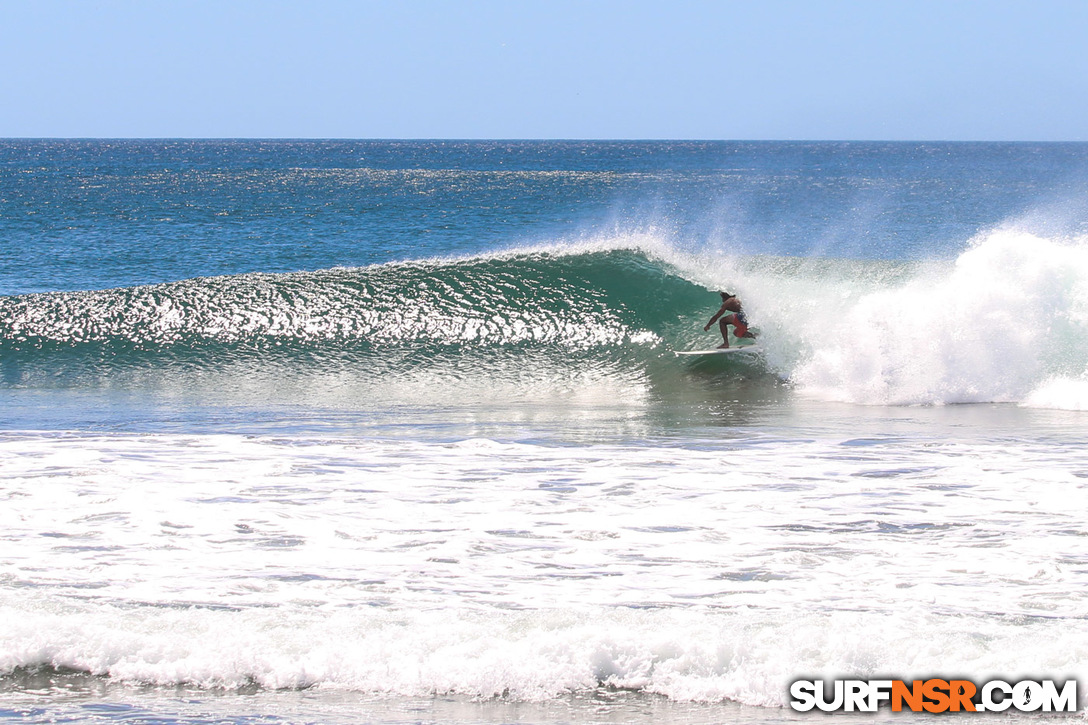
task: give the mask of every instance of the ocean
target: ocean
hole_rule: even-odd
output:
[[[789,708],[789,683],[802,678],[1078,679],[1082,704],[1088,694],[1088,144],[165,140],[0,140],[0,720],[22,722],[187,723],[765,723],[814,719]],[[741,297],[759,351],[688,358],[673,353],[721,344],[716,325],[703,332],[724,290]]]

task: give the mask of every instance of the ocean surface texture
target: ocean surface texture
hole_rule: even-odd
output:
[[[1088,144],[1000,144],[2,140],[0,153],[0,721],[129,723],[436,722],[764,723],[821,719],[788,709],[788,684],[801,677],[1080,678],[1082,704],[1088,696]],[[740,295],[761,350],[711,358],[673,355],[721,343],[716,327],[703,331],[724,290]]]

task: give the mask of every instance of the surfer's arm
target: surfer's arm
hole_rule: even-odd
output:
[[[704,331],[708,331],[710,328],[726,310],[726,308],[724,304],[712,317],[708,323],[704,327]]]

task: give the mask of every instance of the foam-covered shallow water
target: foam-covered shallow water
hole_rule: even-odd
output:
[[[984,677],[1047,673],[1079,674],[1088,639],[1083,623],[1088,572],[1082,511],[1088,456],[1070,441],[952,441],[938,437],[787,440],[760,435],[677,445],[534,445],[475,439],[447,443],[194,435],[20,435],[2,438],[5,557],[0,662],[10,673],[60,667],[125,683],[177,687],[329,690],[414,697],[444,696],[541,702],[613,688],[663,696],[671,701],[785,706],[785,684],[799,673],[826,675],[953,671]]]
[[[786,707],[788,683],[800,677],[1075,677],[1088,686],[1088,469],[1083,412],[1088,406],[1088,227],[1080,206],[1084,145],[697,144],[278,142],[25,142],[0,143],[0,443],[0,718],[32,722],[772,722],[806,719]],[[742,296],[761,353],[684,359],[673,352],[717,345],[721,337],[702,330],[725,288]]]
[[[357,694],[316,690],[273,691],[254,689],[238,692],[219,692],[195,688],[154,689],[111,684],[100,679],[66,673],[43,672],[25,675],[26,689],[7,701],[3,716],[27,723],[175,723],[179,725],[202,725],[227,722],[245,725],[271,725],[285,722],[347,724],[363,722],[399,725],[460,722],[493,725],[512,723],[583,723],[587,725],[616,725],[621,723],[646,722],[680,725],[754,724],[811,721],[811,714],[775,709],[750,707],[726,701],[709,706],[700,703],[678,702],[664,697],[635,692],[604,688],[589,694],[574,694],[544,702],[529,702],[500,698],[482,700],[449,695],[412,698],[383,695],[362,697]],[[1004,723],[1027,723],[1050,722],[1053,718],[1007,715],[999,720]],[[861,721],[857,714],[846,716],[848,722],[893,722],[899,719],[888,712]],[[910,720],[923,723],[944,722],[946,717],[925,713],[911,714]]]

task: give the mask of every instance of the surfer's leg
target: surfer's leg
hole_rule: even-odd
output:
[[[729,315],[721,318],[719,322],[720,331],[723,337],[723,344],[719,346],[719,349],[725,349],[729,348],[728,333],[728,324],[732,324],[734,319],[734,315]]]

